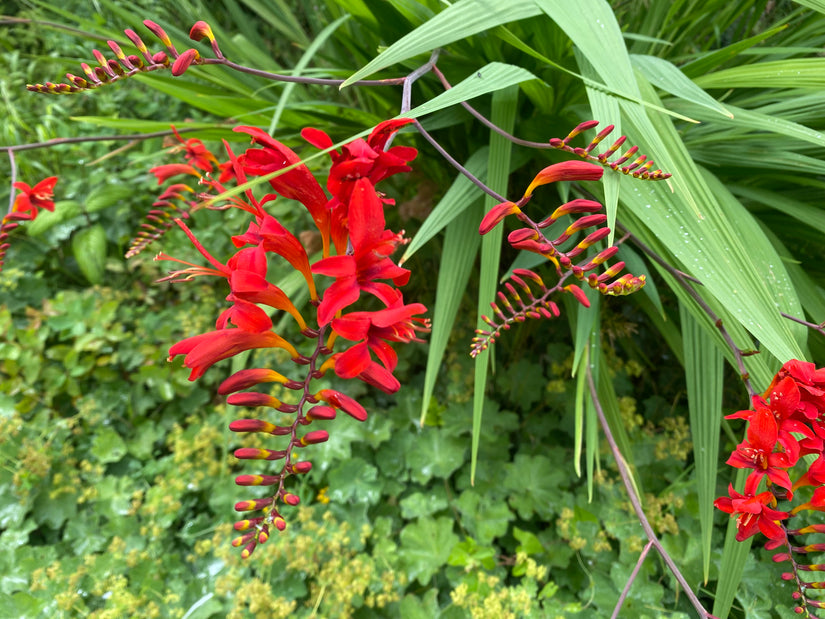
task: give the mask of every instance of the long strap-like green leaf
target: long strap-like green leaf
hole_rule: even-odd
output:
[[[495,297],[503,236],[503,226],[498,226],[483,238],[481,254],[481,268],[477,324],[480,329],[488,327],[480,318],[481,315],[490,313],[489,304]],[[488,164],[488,186],[499,194],[506,195],[508,183],[512,143],[497,133],[491,131],[490,144],[490,156]],[[471,481],[475,475],[488,368],[491,351],[490,349],[476,356],[473,410],[473,420],[471,466]],[[517,105],[518,86],[512,86],[494,93],[492,104],[492,121],[506,131],[511,132],[515,123]],[[490,196],[485,197],[485,212],[494,206],[497,202]]]
[[[713,520],[713,502],[716,497],[718,456],[723,382],[724,359],[713,339],[684,306],[680,304],[680,312],[691,434],[693,445],[702,545],[704,580],[706,584],[709,577]]]

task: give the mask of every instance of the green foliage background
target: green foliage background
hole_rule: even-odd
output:
[[[626,245],[622,250],[650,280],[642,294],[604,301],[589,315],[568,304],[560,322],[525,324],[498,343],[489,379],[466,356],[478,312],[486,310],[496,278],[517,258],[499,243],[477,240],[482,200],[426,142],[407,132],[398,138],[421,148],[414,172],[385,190],[399,202],[389,226],[415,236],[404,257],[413,274],[408,295],[429,305],[435,321],[430,346],[404,350],[399,374],[405,387],[395,399],[345,388],[371,411],[367,423],[335,420],[329,443],[312,448],[313,471],[297,491],[306,506],[287,517],[290,526],[244,564],[229,545],[236,438],[225,429],[233,414],[214,395],[219,369],[192,385],[179,365],[164,361],[169,344],[209,327],[226,292],[199,285],[153,285],[160,271],[147,252],[126,264],[121,257],[157,189],[147,170],[163,160],[160,140],[80,143],[16,153],[18,179],[30,182],[58,174],[58,214],[16,236],[0,279],[0,616],[186,617],[608,617],[644,545],[615,469],[598,440],[581,439],[593,412],[575,405],[587,346],[598,368],[600,392],[658,533],[705,604],[719,617],[788,617],[791,593],[765,552],[738,553],[724,545],[725,518],[710,511],[707,499],[723,492],[731,475],[720,465],[742,431],[719,417],[748,404],[717,330],[667,273]],[[5,7],[2,62],[3,144],[18,144],[62,137],[150,132],[191,122],[215,149],[233,123],[258,124],[303,154],[297,132],[310,124],[342,140],[398,113],[400,90],[388,87],[335,89],[275,84],[217,67],[194,68],[180,78],[157,74],[72,97],[42,97],[23,91],[23,84],[52,80],[92,58],[90,50],[151,18],[182,45],[194,20],[208,20],[229,59],[263,69],[332,77],[404,75],[442,46],[439,66],[454,85],[479,73],[489,81],[468,86],[473,105],[528,140],[562,137],[580,121],[594,117],[614,124],[675,177],[671,186],[608,178],[600,198],[634,234],[679,268],[704,282],[699,291],[744,348],[762,344],[747,366],[760,390],[781,361],[802,355],[823,365],[823,338],[780,317],[777,309],[818,322],[825,320],[823,255],[823,7],[818,2],[584,2],[572,16],[568,3],[520,0],[513,3],[351,0],[310,3],[246,0],[123,3],[101,0],[93,4],[29,2]],[[517,195],[539,168],[561,157],[500,142],[459,106],[438,105],[421,120],[447,150],[502,191]],[[687,618],[694,613],[660,562],[649,556],[626,601],[622,616]],[[199,237],[216,255],[228,247],[224,214],[200,212],[195,219]],[[432,74],[415,83],[413,106],[434,100],[443,90]],[[185,258],[185,237],[171,231],[162,247]],[[551,209],[560,201],[547,190],[531,207]],[[573,467],[583,452],[582,477]]]

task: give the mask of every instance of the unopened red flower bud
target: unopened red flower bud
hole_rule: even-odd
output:
[[[297,445],[304,446],[326,442],[329,438],[329,433],[324,430],[310,431],[297,441]]]
[[[285,493],[282,498],[285,503],[292,506],[297,506],[300,502],[300,498],[296,495],[289,493]]]
[[[282,459],[287,455],[285,450],[278,451],[259,448],[240,448],[234,451],[234,456],[239,459],[271,460],[270,461]]]
[[[329,406],[319,405],[309,409],[306,415],[306,418],[312,421],[317,420],[331,420],[335,419],[336,415],[335,409]]]
[[[294,474],[305,474],[309,472],[312,468],[312,463],[308,461],[303,461],[299,462],[296,462],[288,467],[290,472]]]
[[[124,33],[137,48],[143,54],[147,61],[151,62],[151,57],[148,52],[148,49],[146,45],[135,31],[130,29],[125,29]]]
[[[128,63],[126,55],[121,48],[116,42],[111,40],[107,40],[107,44],[112,51],[118,59],[124,62]]]
[[[590,302],[583,290],[576,285],[572,284],[564,287],[564,291],[571,293],[584,307],[590,307]]]
[[[571,236],[578,231],[601,224],[606,222],[607,216],[603,214],[586,215],[578,219],[569,226],[565,231],[566,235]]]
[[[257,545],[257,541],[253,540],[242,550],[241,555],[242,559],[246,559],[250,557],[254,551]]]
[[[121,65],[118,61],[114,59],[107,60],[107,65],[109,69],[110,74],[121,76],[125,75],[125,71]]]
[[[88,84],[87,80],[69,73],[67,73],[66,76],[68,80],[78,88],[87,88]]]
[[[603,227],[589,234],[576,245],[576,249],[583,250],[588,248],[608,236],[611,228]]]
[[[595,213],[602,209],[603,205],[595,201],[583,199],[575,199],[558,207],[548,219],[551,223],[565,215],[577,213]]]
[[[514,202],[503,202],[490,209],[485,215],[479,227],[479,232],[482,236],[490,231],[508,215],[521,213],[520,209]]]
[[[162,27],[156,23],[150,20],[144,20],[144,24],[151,32],[157,36],[166,47],[173,49],[171,41],[169,37]]]
[[[242,390],[261,383],[272,383],[274,382],[284,384],[291,381],[276,371],[265,368],[252,368],[239,371],[234,374],[222,382],[218,389],[219,395],[224,395]]]
[[[292,428],[285,426],[279,426],[263,420],[257,419],[240,419],[234,421],[229,424],[229,429],[234,432],[258,432],[267,433],[278,436],[289,434]]]
[[[206,37],[211,42],[215,38],[209,24],[202,20],[195,23],[190,30],[189,36],[192,40],[199,41]]]
[[[248,544],[250,540],[257,537],[257,531],[251,532],[243,535],[232,540],[231,545],[234,547],[239,547],[245,544]]]
[[[237,531],[245,531],[258,525],[263,522],[264,518],[262,517],[259,517],[251,519],[241,520],[234,523],[234,529]]]
[[[638,146],[632,146],[627,152],[618,159],[611,162],[611,167],[615,167],[627,161],[639,150]]]
[[[566,144],[579,135],[585,131],[592,128],[596,127],[600,122],[596,120],[591,120],[589,121],[585,121],[576,126],[568,135],[562,142]],[[613,126],[610,126],[611,131]]]
[[[619,248],[616,246],[611,246],[600,252],[592,259],[587,267],[585,267],[585,270],[588,270],[594,266],[602,264],[614,256],[618,252]]]
[[[595,137],[588,145],[585,150],[588,154],[608,135],[613,131],[615,125],[608,125],[605,129],[601,130]]]
[[[227,397],[227,404],[238,406],[255,407],[264,406],[277,409],[282,403],[281,401],[268,394],[253,392],[234,393]]]
[[[271,497],[268,498],[249,500],[237,502],[234,507],[235,510],[240,512],[260,510],[273,504],[274,499]]]
[[[280,476],[274,475],[238,475],[235,480],[235,484],[242,486],[268,486],[277,484],[280,480]]]
[[[177,57],[172,65],[171,70],[172,75],[177,77],[183,74],[188,69],[190,65],[197,62],[200,58],[199,52],[195,48],[191,48],[184,51],[181,55]]]
[[[546,287],[542,279],[538,274],[531,270],[518,268],[513,270],[513,273],[521,277],[530,279],[536,283],[543,288]]]
[[[603,168],[597,165],[583,161],[573,160],[551,165],[545,168],[538,173],[528,187],[524,194],[525,198],[530,197],[536,187],[550,183],[560,181],[600,180],[603,174]]]
[[[539,233],[533,229],[527,228],[522,228],[512,231],[508,236],[508,242],[511,244],[521,243],[528,240],[535,241],[539,240]]]

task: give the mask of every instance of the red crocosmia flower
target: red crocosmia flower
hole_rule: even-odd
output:
[[[275,218],[265,213],[262,217],[258,218],[258,223],[251,223],[246,234],[232,237],[233,243],[237,246],[247,243],[258,244],[267,251],[276,253],[284,258],[297,270],[304,276],[310,291],[310,296],[313,301],[317,300],[317,293],[308,258],[306,251],[302,243]]]
[[[252,271],[233,270],[231,274],[229,280],[232,293],[226,298],[231,301],[240,300],[255,304],[263,304],[290,313],[296,321],[302,331],[307,331],[307,325],[303,317],[288,297],[281,289],[267,281],[263,276]]]
[[[271,186],[281,196],[301,202],[308,210],[324,239],[324,252],[327,256],[329,241],[329,212],[327,208],[327,197],[322,188],[305,164],[300,164],[301,159],[290,149],[273,138],[267,133],[256,127],[239,126],[233,131],[244,132],[252,136],[252,142],[261,144],[264,148],[249,148],[243,156],[242,164],[246,173],[252,175],[265,175],[295,165],[293,169],[269,180]]]
[[[40,208],[53,212],[55,207],[53,197],[54,188],[58,180],[57,176],[52,176],[41,181],[32,187],[23,182],[15,182],[12,186],[22,192],[16,197],[12,207],[12,212],[4,218],[4,222],[11,220],[32,220],[36,218]]]
[[[414,315],[426,312],[426,307],[419,303],[404,305],[400,291],[396,291],[397,298],[387,309],[370,312],[354,312],[333,320],[331,325],[334,332],[347,340],[359,342],[336,357],[335,368],[336,374],[344,378],[353,378],[362,373],[372,361],[370,351],[374,354],[387,370],[392,372],[397,364],[397,355],[388,342],[402,342],[421,341],[416,335],[416,331],[427,327],[416,325],[414,321],[424,323],[423,319],[412,318]]]
[[[359,379],[381,390],[386,393],[391,394],[397,392],[400,388],[400,382],[394,377],[390,371],[386,369],[378,363],[372,362],[362,373],[358,375]]]
[[[819,457],[810,465],[808,469],[794,484],[793,489],[795,490],[798,488],[806,486],[820,486],[825,485],[825,455],[820,453]]]
[[[778,522],[788,517],[789,513],[772,509],[769,505],[775,504],[775,498],[771,492],[764,492],[755,494],[759,481],[755,476],[749,476],[745,488],[745,493],[741,494],[735,491],[732,485],[729,485],[729,497],[719,497],[714,503],[715,507],[737,518],[736,522],[737,530],[736,539],[741,542],[760,531],[771,540],[784,540],[785,534]]]
[[[200,178],[201,174],[193,165],[176,163],[174,164],[166,164],[149,169],[150,173],[154,174],[158,180],[158,185],[162,184],[171,178],[183,174],[188,174]]]
[[[791,514],[795,514],[805,509],[819,511],[825,511],[825,486],[820,486],[814,490],[812,497],[808,502],[798,505],[792,509]]]
[[[814,420],[825,416],[825,368],[816,369],[815,364],[796,360],[791,360],[784,364],[773,380],[766,393],[770,394],[781,381],[790,376],[796,384],[800,393],[800,400],[798,407],[806,420]]]
[[[758,478],[765,474],[774,483],[789,490],[792,486],[786,469],[794,465],[798,459],[799,449],[795,439],[788,433],[780,439],[776,421],[770,410],[765,407],[756,410],[751,417],[747,432],[747,440],[741,443],[728,459],[727,464],[739,468],[752,468]],[[781,443],[786,452],[774,452],[775,447]]]
[[[213,172],[214,166],[218,165],[217,159],[213,153],[207,149],[201,140],[194,138],[184,140],[173,125],[172,130],[181,145],[173,148],[172,152],[184,151],[185,160],[191,165],[205,172]]]
[[[395,146],[385,150],[386,145],[391,136],[403,126],[414,121],[411,119],[395,119],[380,123],[375,127],[366,140],[356,139],[343,146],[340,153],[333,151],[329,152],[333,163],[327,183],[327,187],[332,195],[342,204],[348,204],[355,181],[361,178],[368,178],[374,185],[386,178],[397,173],[409,171],[407,163],[417,157],[417,150],[411,147]],[[301,133],[304,138],[313,145],[322,149],[330,148],[333,144],[331,139],[325,132],[312,128],[305,128]]]
[[[184,232],[196,248],[207,260],[214,268],[203,267],[181,260],[172,257],[162,252],[156,255],[155,260],[167,260],[189,265],[190,268],[177,270],[172,272],[167,276],[157,281],[172,281],[170,282],[185,281],[201,275],[220,276],[228,278],[233,271],[230,267],[220,262],[211,255],[194,235],[185,223],[181,219],[176,219],[175,222]]]
[[[271,320],[267,313],[255,304],[238,298],[231,298],[234,304],[222,312],[216,322],[216,328],[223,329],[229,328],[230,322],[242,330],[253,332],[263,332],[271,329],[273,325]]]
[[[272,331],[258,333],[236,328],[213,331],[187,338],[173,345],[169,351],[169,361],[173,360],[177,355],[185,355],[184,366],[192,370],[189,380],[193,381],[203,375],[207,369],[217,362],[247,350],[265,348],[281,348],[287,351],[293,359],[300,359],[301,355],[297,351],[290,343]]]
[[[778,419],[788,419],[797,412],[800,400],[800,394],[798,386],[792,377],[788,376],[777,382],[769,392],[770,407],[774,412]]]
[[[328,324],[338,311],[354,303],[363,291],[374,295],[388,306],[395,300],[391,286],[374,281],[380,279],[391,279],[397,286],[403,286],[408,280],[410,272],[396,265],[388,257],[401,241],[401,237],[384,228],[383,208],[371,182],[367,179],[359,179],[355,184],[350,205],[350,239],[353,253],[325,258],[312,265],[312,272],[335,277],[336,281],[327,289],[318,308],[318,320],[320,327]]]
[[[226,299],[233,302],[245,302],[250,305],[229,308],[220,315],[217,322],[218,328],[225,328],[230,321],[237,326],[256,332],[271,328],[271,322],[261,308],[253,308],[251,304],[263,304],[290,313],[304,332],[307,328],[305,320],[286,294],[279,288],[266,280],[267,265],[265,250],[262,246],[241,249],[224,265],[214,258],[202,245],[187,226],[181,220],[175,220],[201,254],[212,264],[214,268],[203,267],[160,253],[154,258],[158,260],[169,260],[189,265],[189,268],[174,271],[158,281],[184,281],[201,275],[220,276],[228,279],[231,292]]]

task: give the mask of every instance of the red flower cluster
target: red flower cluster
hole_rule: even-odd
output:
[[[35,220],[41,208],[50,211],[54,211],[55,205],[53,200],[54,188],[58,180],[54,175],[37,183],[33,187],[23,182],[15,182],[12,186],[22,192],[16,196],[12,206],[11,212],[4,216],[0,224],[0,272],[2,270],[5,254],[10,245],[8,241],[10,232],[19,226],[21,222]]]
[[[363,422],[367,414],[362,406],[341,392],[312,386],[331,369],[341,378],[357,378],[391,394],[401,386],[393,375],[398,359],[390,343],[420,341],[416,332],[428,329],[428,321],[418,316],[427,310],[421,303],[405,303],[399,287],[407,282],[410,272],[396,265],[390,257],[403,238],[386,228],[383,208],[389,201],[374,186],[390,175],[409,169],[406,164],[415,157],[415,149],[399,146],[385,149],[390,136],[410,120],[401,119],[379,124],[367,140],[356,140],[344,146],[341,153],[333,153],[328,185],[330,197],[294,152],[255,126],[235,128],[250,135],[255,146],[237,157],[227,146],[229,161],[221,165],[198,140],[179,140],[189,164],[159,167],[153,170],[161,183],[177,175],[221,170],[218,181],[206,176],[200,181],[219,194],[226,190],[222,183],[232,179],[244,184],[250,176],[265,175],[289,168],[268,181],[275,193],[257,199],[250,190],[228,202],[251,215],[247,231],[231,238],[238,251],[224,263],[212,256],[179,218],[177,222],[210,265],[200,266],[159,254],[157,259],[174,260],[187,266],[171,273],[165,280],[179,281],[202,275],[224,277],[229,284],[228,307],[218,316],[215,330],[179,341],[170,348],[170,359],[182,354],[193,381],[215,363],[250,349],[281,348],[300,369],[294,379],[266,367],[238,371],[223,382],[219,389],[231,405],[268,408],[294,416],[285,426],[262,419],[239,419],[229,426],[235,432],[255,432],[286,437],[283,449],[241,448],[234,453],[238,459],[280,461],[280,468],[275,475],[240,475],[235,482],[243,486],[272,486],[265,497],[236,503],[236,511],[260,511],[260,515],[236,523],[236,529],[245,533],[232,543],[243,548],[244,558],[268,538],[271,526],[281,530],[286,526],[279,510],[283,504],[296,505],[300,499],[286,490],[284,482],[290,475],[308,473],[312,464],[298,460],[295,450],[329,439],[324,429],[300,433],[301,426],[334,418],[338,409]],[[300,202],[307,210],[322,242],[321,258],[311,257],[298,237],[264,208],[279,196]],[[281,259],[304,278],[310,298],[310,311],[300,311],[286,293],[268,280],[268,272]],[[290,338],[273,331],[272,311],[281,309],[294,319],[298,333]],[[378,299],[380,309],[345,312],[362,298],[362,292]],[[315,146],[332,146],[329,136],[310,128],[303,133]],[[295,392],[286,402],[269,393],[249,390],[268,383],[277,383],[280,394]]]
[[[810,509],[825,511],[825,368],[816,369],[813,363],[791,360],[779,370],[763,397],[753,396],[753,410],[740,411],[726,417],[730,419],[745,419],[749,421],[746,438],[731,455],[727,462],[733,467],[751,469],[742,495],[730,487],[729,496],[717,499],[714,504],[719,509],[737,517],[737,540],[741,541],[760,531],[772,540],[784,540],[785,535],[778,523],[801,510]],[[804,486],[812,486],[816,488],[811,499],[787,512],[776,511],[777,496],[792,501],[794,490]],[[818,457],[804,474],[793,484],[788,473],[803,456],[815,453]],[[757,493],[762,478],[767,480],[768,491]]]

